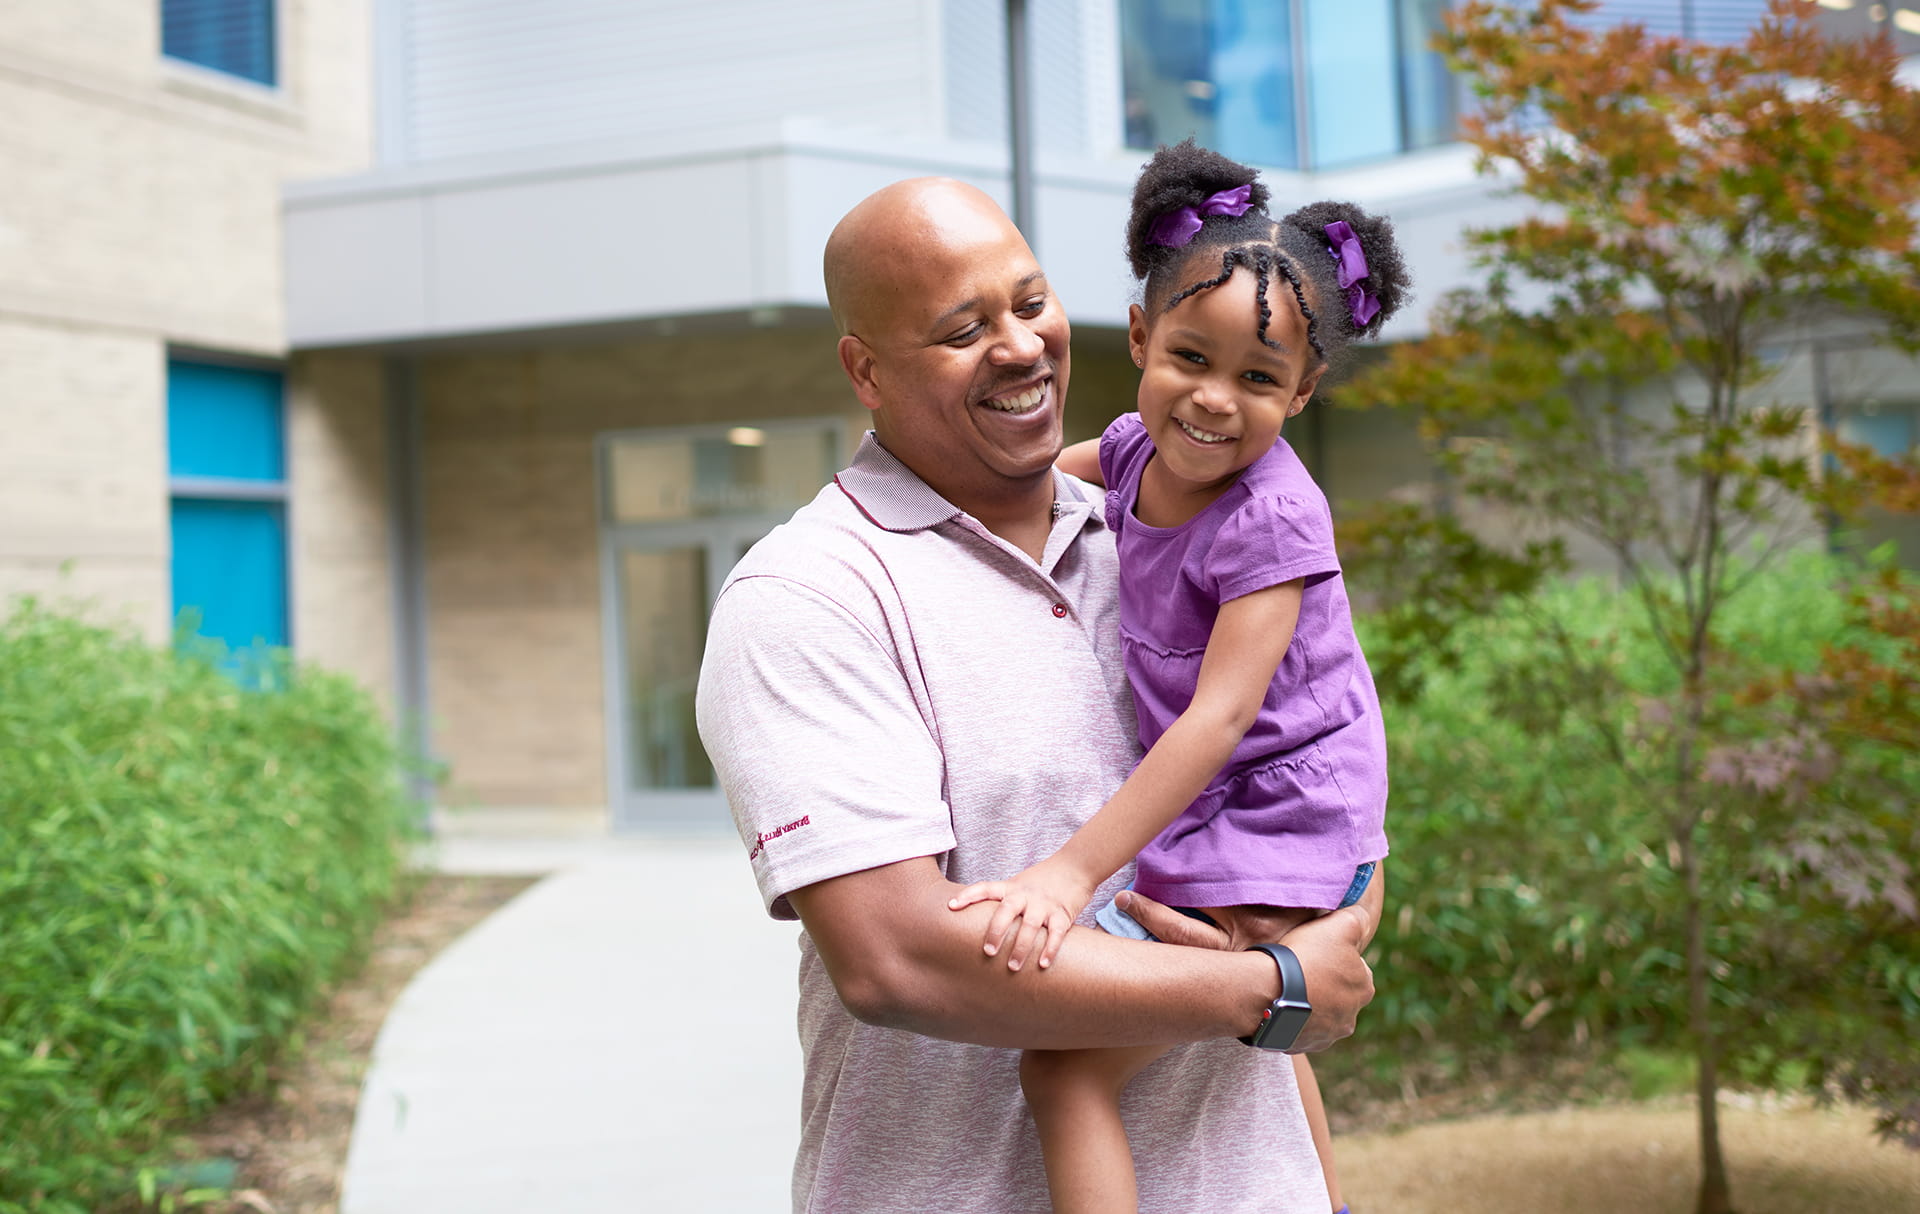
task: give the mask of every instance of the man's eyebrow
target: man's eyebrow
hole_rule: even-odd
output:
[[[930,332],[937,334],[943,330],[955,319],[977,308],[982,301],[979,297],[974,297],[956,305],[934,319],[929,326]]]
[[[948,324],[962,315],[979,307],[982,302],[981,297],[976,296],[958,304],[939,315],[929,324],[930,331],[937,333],[945,328]],[[1036,270],[1017,281],[1013,288],[1014,294],[1025,290],[1037,281],[1045,280],[1044,271]]]

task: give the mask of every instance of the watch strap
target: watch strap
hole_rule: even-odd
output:
[[[1294,952],[1288,946],[1272,943],[1261,943],[1250,947],[1247,951],[1260,951],[1270,955],[1278,968],[1282,984],[1279,995],[1265,1010],[1261,1023],[1251,1035],[1239,1039],[1252,1047],[1284,1051],[1292,1047],[1312,1010],[1308,1000],[1304,972]]]

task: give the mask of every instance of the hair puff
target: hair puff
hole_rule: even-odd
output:
[[[1251,186],[1249,215],[1265,215],[1270,194],[1254,170],[1198,145],[1190,138],[1178,144],[1158,148],[1141,173],[1135,185],[1126,236],[1128,261],[1136,278],[1145,280],[1156,263],[1180,254],[1181,250],[1148,243],[1147,234],[1161,217],[1183,207],[1197,207],[1215,193],[1245,185]],[[1219,223],[1219,218],[1208,218],[1207,223]]]
[[[1369,270],[1363,286],[1379,300],[1380,311],[1365,326],[1356,325],[1343,299],[1336,307],[1331,299],[1320,310],[1334,315],[1343,339],[1377,336],[1382,325],[1411,298],[1411,277],[1388,217],[1370,214],[1351,202],[1318,201],[1302,207],[1281,219],[1282,246],[1304,258],[1309,255],[1301,246],[1327,248],[1326,226],[1343,221],[1349,224],[1361,244]],[[1337,281],[1328,284],[1337,291]],[[1298,232],[1304,241],[1292,235]]]

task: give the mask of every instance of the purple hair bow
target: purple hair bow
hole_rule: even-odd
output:
[[[1347,221],[1337,221],[1324,226],[1329,242],[1329,251],[1336,261],[1338,286],[1346,292],[1351,316],[1356,328],[1364,328],[1380,311],[1381,305],[1377,294],[1367,291],[1361,284],[1370,274],[1360,239]]]
[[[1251,209],[1251,183],[1213,194],[1196,207],[1181,207],[1160,216],[1147,231],[1146,238],[1148,243],[1176,248],[1185,246],[1203,226],[1203,216],[1225,215],[1239,217]]]

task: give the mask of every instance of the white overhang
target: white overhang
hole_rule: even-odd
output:
[[[1008,196],[1004,151],[991,145],[907,142],[794,122],[752,130],[688,134],[678,145],[553,147],[507,157],[386,167],[357,176],[291,184],[284,195],[290,345],[296,348],[435,344],[500,336],[700,323],[782,324],[802,316],[816,323],[825,304],[819,257],[832,226],[853,204],[882,185],[906,177],[940,173],[972,182],[1004,202]],[[1346,197],[1393,215],[1423,302],[1464,281],[1460,229],[1505,219],[1515,208],[1473,175],[1469,150],[1455,146],[1339,172],[1268,174],[1276,200]],[[1122,327],[1132,288],[1121,247],[1128,197],[1140,160],[1130,152],[1126,160],[1043,160],[1036,180],[1037,253],[1077,324]],[[1393,326],[1397,337],[1425,328],[1424,306]]]

